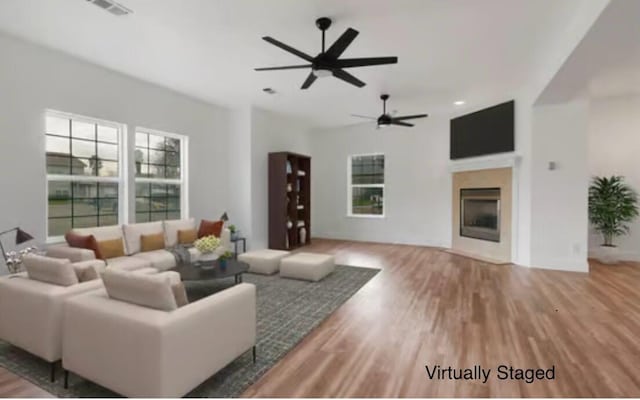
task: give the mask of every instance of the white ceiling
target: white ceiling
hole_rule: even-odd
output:
[[[512,97],[528,78],[535,60],[545,51],[583,0],[252,0],[122,0],[118,1],[135,12],[131,16],[117,17],[83,0],[1,0],[0,5],[0,30],[62,51],[92,62],[209,102],[224,105],[254,104],[264,108],[309,119],[314,125],[331,126],[353,123],[350,113],[379,115],[381,107],[378,97],[381,92],[391,93],[390,107],[402,114],[424,112],[449,114],[486,105],[490,101]],[[318,80],[308,91],[298,90],[309,71],[254,72],[253,67],[297,64],[301,60],[261,40],[266,34],[312,55],[319,53],[320,33],[313,23],[319,16],[330,16],[335,22],[326,35],[330,44],[349,26],[361,32],[342,57],[399,56],[398,65],[354,69],[350,71],[369,85],[359,89],[332,78]],[[467,100],[467,106],[455,110],[452,103],[459,99]],[[272,97],[261,91],[265,87],[272,87],[279,93]]]
[[[614,0],[606,8],[549,84],[538,100],[540,104],[561,103],[580,97],[606,97],[640,93],[640,1]]]

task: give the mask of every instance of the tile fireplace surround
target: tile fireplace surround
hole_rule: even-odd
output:
[[[512,237],[512,167],[453,172],[452,191],[452,251],[457,253],[474,257],[494,263],[507,263],[512,261],[511,247]],[[500,189],[499,204],[499,241],[486,240],[466,237],[460,235],[461,202],[461,189],[487,189]]]

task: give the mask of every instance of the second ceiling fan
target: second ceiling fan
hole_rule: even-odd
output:
[[[287,45],[271,37],[267,36],[263,37],[264,40],[280,48],[305,60],[309,64],[274,67],[258,68],[254,70],[262,71],[311,68],[312,70],[300,89],[308,89],[315,81],[319,77],[333,76],[344,81],[360,88],[366,85],[365,83],[343,69],[348,68],[371,66],[376,65],[394,64],[398,62],[398,57],[382,57],[341,59],[339,58],[356,37],[360,33],[354,29],[349,28],[325,51],[325,32],[330,27],[332,22],[329,18],[324,17],[316,20],[316,25],[322,32],[322,48],[321,53],[314,57]]]
[[[387,94],[383,94],[379,97],[383,102],[383,114],[376,118],[377,117],[361,116],[363,115],[352,114],[352,116],[371,120],[376,121],[377,125],[377,128],[383,128],[392,125],[402,126],[407,127],[412,127],[415,125],[410,123],[406,122],[408,120],[428,117],[428,114],[420,114],[400,116],[394,116],[388,113],[387,114],[386,103],[390,96]]]

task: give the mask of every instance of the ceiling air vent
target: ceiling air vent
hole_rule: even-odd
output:
[[[133,11],[116,2],[111,0],[86,0],[101,8],[106,10],[116,16],[121,16],[126,15],[131,13]]]

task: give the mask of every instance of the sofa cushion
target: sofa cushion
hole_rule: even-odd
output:
[[[115,226],[110,226],[87,228],[76,228],[71,230],[72,233],[83,236],[93,235],[98,242],[108,240],[119,238],[123,238],[123,231],[120,225],[113,225]]]
[[[198,238],[214,235],[215,237],[220,238],[224,223],[222,220],[216,221],[202,220],[199,227],[198,232]]]
[[[58,259],[36,255],[27,255],[22,259],[29,278],[33,280],[50,283],[55,285],[64,286],[70,286],[79,283],[77,276],[71,262],[67,259]]]
[[[177,304],[171,288],[170,278],[164,274],[138,274],[126,271],[118,270],[107,270],[102,276],[105,288],[110,298],[151,308],[168,311],[177,309]]]
[[[81,235],[70,231],[65,234],[65,239],[69,247],[85,249],[93,251],[96,259],[103,259],[102,255],[99,248],[98,242],[94,235]]]
[[[178,233],[178,244],[186,245],[189,244],[193,244],[198,238],[198,231],[195,229],[191,229],[187,230],[179,230]]]
[[[186,305],[189,304],[185,286],[184,283],[180,282],[179,283],[171,285],[171,288],[178,307],[181,307]]]
[[[114,258],[107,260],[107,269],[117,269],[129,271],[137,270],[152,267],[151,262],[143,258],[134,257],[128,256],[124,256],[120,257]]]
[[[141,236],[144,235],[163,233],[163,226],[161,221],[155,222],[132,224],[123,226],[124,237],[126,245],[126,254],[130,255],[138,253],[141,251]]]
[[[167,247],[175,247],[178,243],[178,231],[183,230],[187,230],[196,229],[196,224],[194,219],[185,219],[183,220],[172,220],[164,221],[163,223],[165,234],[165,242]]]
[[[86,282],[94,280],[99,278],[98,270],[92,265],[83,263],[78,265],[72,264],[72,266],[75,272],[79,282]]]
[[[145,235],[141,235],[141,252],[145,252],[157,250],[161,250],[165,248],[165,236],[163,232],[158,233]]]
[[[98,242],[98,246],[103,260],[125,256],[124,245],[122,239],[116,238],[117,239],[106,240]]]
[[[176,267],[176,260],[173,254],[166,250],[156,250],[154,251],[137,253],[129,258],[145,260],[150,266],[159,270],[167,270]]]

